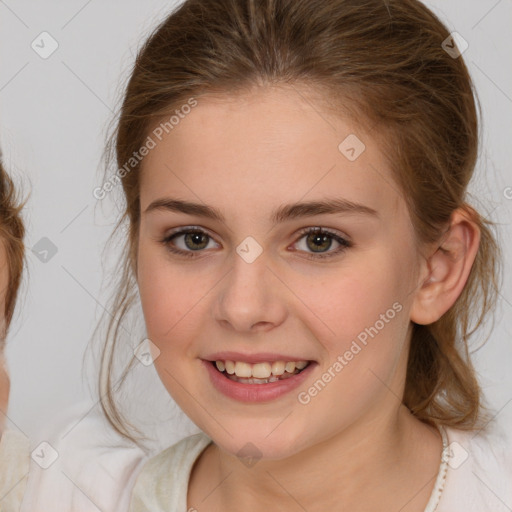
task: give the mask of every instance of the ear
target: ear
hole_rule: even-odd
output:
[[[471,218],[467,210],[459,208],[452,213],[449,229],[436,246],[433,252],[422,264],[422,276],[411,309],[411,321],[425,325],[435,322],[453,305],[461,293],[467,280],[476,256],[480,241],[480,230],[478,226]]]

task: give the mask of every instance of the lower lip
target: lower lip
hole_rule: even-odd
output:
[[[312,362],[301,372],[289,378],[265,384],[250,384],[233,381],[216,369],[210,361],[202,360],[209,374],[212,383],[216,389],[228,397],[239,401],[252,403],[272,401],[292,391],[302,384],[312,371],[316,363]]]

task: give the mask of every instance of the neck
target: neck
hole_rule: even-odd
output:
[[[259,460],[254,466],[246,467],[235,457],[212,445],[207,456],[212,488],[217,487],[212,500],[217,503],[217,509],[243,508],[246,512],[275,507],[276,503],[302,508],[311,512],[327,509],[359,511],[396,509],[402,512],[422,512],[431,493],[439,467],[442,444],[440,435],[436,430],[414,418],[403,405],[385,417],[377,419],[362,418],[359,422],[299,453],[282,460]]]

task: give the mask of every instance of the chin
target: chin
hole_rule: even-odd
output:
[[[227,432],[222,429],[216,429],[213,433],[203,429],[219,448],[232,455],[240,458],[276,460],[285,459],[298,453],[302,448],[302,442],[307,435],[300,435],[285,428],[286,420],[276,428],[279,422],[273,421],[272,426],[268,427],[263,423],[264,428],[259,420],[252,419],[246,422],[233,422],[223,425]]]

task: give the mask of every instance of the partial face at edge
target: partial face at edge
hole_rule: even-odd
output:
[[[267,89],[248,96],[222,99],[202,99],[144,158],[141,182],[141,219],[138,253],[138,283],[148,336],[161,352],[154,362],[164,385],[186,414],[221,446],[234,454],[249,441],[256,445],[265,457],[278,458],[297,453],[371,418],[376,419],[397,409],[397,400],[391,390],[399,394],[405,380],[406,354],[410,323],[409,312],[418,278],[418,258],[408,211],[375,140],[361,132],[348,121],[332,117],[291,89]],[[316,362],[306,380],[296,389],[276,399],[258,403],[245,403],[226,396],[213,387],[204,360],[217,351],[282,354]],[[376,210],[376,215],[354,212],[290,218],[273,225],[270,214],[285,204],[341,198]],[[145,211],[154,201],[170,198],[208,205],[222,212],[225,222],[160,208]],[[255,240],[263,252],[253,261],[247,262],[236,249],[248,237]],[[346,363],[314,397],[307,390],[338,362],[340,355]],[[338,145],[354,133],[367,148],[352,162],[353,151],[340,151]],[[303,229],[319,227],[351,243],[346,248],[332,236],[322,240],[302,233]],[[164,243],[164,239],[179,229],[203,230],[204,236],[182,235]],[[367,339],[357,354],[352,342],[363,339],[366,331]],[[172,253],[169,248],[182,249],[183,255]],[[353,358],[342,357],[352,350]]]
[[[3,345],[4,341],[0,340],[0,424],[0,435],[4,429],[5,423],[5,415],[7,412],[10,384],[9,378],[5,361]],[[0,239],[0,332],[4,332],[4,326],[5,320],[4,316],[5,308],[6,293],[8,285],[9,276],[6,252],[3,241]]]

